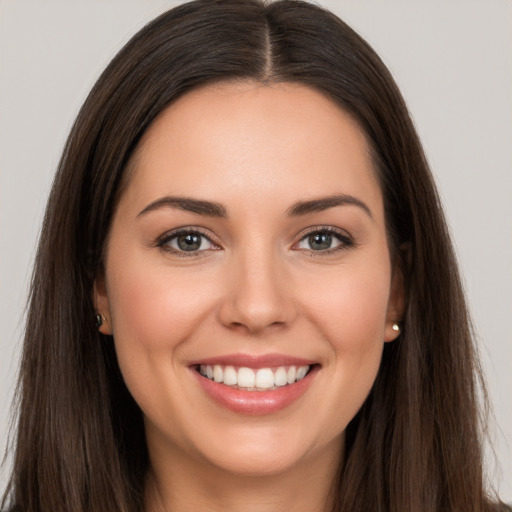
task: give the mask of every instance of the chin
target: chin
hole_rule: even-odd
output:
[[[224,453],[220,456],[210,457],[209,463],[219,469],[233,475],[237,475],[243,477],[267,477],[287,473],[292,469],[298,467],[303,460],[302,454],[290,454],[285,450],[273,448],[262,447],[259,449],[244,449],[239,446],[235,453]]]
[[[330,439],[320,439],[307,429],[298,429],[283,425],[270,424],[256,428],[252,425],[239,425],[222,436],[217,436],[215,441],[203,446],[201,457],[208,464],[233,475],[259,477],[274,476],[296,470],[316,457],[323,457],[329,453],[341,453],[343,435]]]

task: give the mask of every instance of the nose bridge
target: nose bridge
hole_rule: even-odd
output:
[[[222,319],[224,323],[233,326],[244,326],[248,331],[253,332],[261,331],[270,326],[283,325],[291,320],[291,304],[285,284],[284,270],[278,250],[267,241],[260,243],[253,243],[235,251],[231,263],[229,286],[222,307]]]

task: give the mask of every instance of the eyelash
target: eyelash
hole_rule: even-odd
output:
[[[168,232],[159,237],[153,245],[165,251],[181,257],[196,257],[203,254],[207,251],[214,250],[218,250],[219,246],[213,242],[209,236],[196,227],[191,227],[187,228],[181,228],[175,231]],[[355,245],[354,241],[350,235],[344,231],[330,226],[318,226],[301,234],[299,241],[292,246],[292,249],[296,248],[298,245],[309,237],[318,234],[328,234],[333,236],[340,242],[338,246],[322,250],[302,249],[312,255],[318,257],[335,253],[346,250]],[[208,241],[215,248],[202,249],[191,251],[179,250],[166,245],[182,235],[196,235]]]
[[[181,257],[196,257],[205,253],[206,251],[219,249],[218,245],[214,243],[208,235],[195,227],[184,228],[181,228],[177,230],[165,233],[157,239],[154,245],[165,251]],[[180,250],[170,247],[168,244],[182,235],[196,235],[206,240],[215,247],[213,248],[191,251]]]
[[[318,234],[328,234],[336,238],[341,243],[337,246],[332,248],[321,250],[305,249],[311,256],[320,257],[336,253],[347,250],[355,245],[353,238],[346,232],[340,229],[329,226],[318,226],[311,229],[301,235],[299,241],[293,245],[295,247],[309,237]]]

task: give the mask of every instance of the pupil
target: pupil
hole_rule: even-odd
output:
[[[309,236],[309,243],[311,248],[315,250],[325,250],[330,248],[332,243],[332,235],[325,233],[317,233]]]
[[[198,250],[201,245],[201,239],[199,235],[195,234],[186,234],[184,235],[180,235],[177,240],[179,248],[184,251],[191,251]]]

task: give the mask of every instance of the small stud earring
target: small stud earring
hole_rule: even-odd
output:
[[[400,333],[400,325],[399,327],[398,323],[394,323],[392,326],[393,331],[398,332],[396,333]]]
[[[105,316],[100,314],[97,314],[95,318],[95,323],[97,328],[100,328],[106,320]]]

